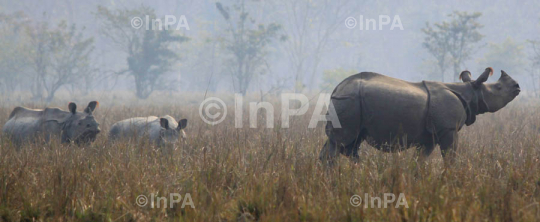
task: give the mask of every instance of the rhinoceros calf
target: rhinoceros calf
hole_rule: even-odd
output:
[[[430,155],[436,144],[440,145],[441,152],[446,162],[451,162],[457,148],[458,136],[457,132],[465,125],[470,125],[474,123],[477,115],[489,112],[496,112],[514,99],[521,92],[518,83],[502,70],[500,78],[494,83],[484,83],[493,72],[493,68],[487,68],[476,81],[471,80],[470,72],[466,71],[462,72],[460,76],[462,83],[446,83],[426,81],[413,83],[370,72],[363,72],[349,77],[339,84],[334,90],[331,97],[331,103],[342,127],[337,127],[329,120],[326,126],[326,133],[328,138],[320,153],[320,159],[331,163],[339,153],[357,159],[359,146],[362,141],[367,141],[371,146],[386,152],[394,152],[410,146],[417,146],[421,154],[422,159]]]
[[[178,122],[172,117],[166,114],[166,116],[159,118],[155,116],[143,117],[137,117],[123,120],[113,124],[109,132],[109,140],[114,141],[119,139],[140,138],[148,138],[152,142],[159,146],[167,144],[174,144],[181,138],[185,139],[186,135],[183,129],[187,126],[187,119],[182,119]]]
[[[9,119],[3,127],[3,134],[9,138],[18,145],[24,142],[34,142],[41,137],[48,142],[51,138],[56,137],[60,139],[62,143],[68,143],[73,141],[79,145],[94,141],[97,135],[100,131],[99,125],[96,121],[92,113],[98,105],[98,101],[91,101],[83,112],[77,112],[75,103],[69,103],[68,107],[70,111],[64,111],[58,108],[46,108],[42,110],[32,109],[21,107],[16,107],[9,116]]]

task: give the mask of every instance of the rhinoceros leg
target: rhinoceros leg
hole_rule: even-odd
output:
[[[62,134],[62,130],[58,122],[54,121],[48,121],[44,123],[43,124],[43,125],[39,131],[38,135],[36,136],[41,137],[45,140],[46,143],[48,143],[58,135]]]
[[[343,146],[341,146],[339,150],[341,154],[342,154],[348,157],[355,162],[358,162],[359,158],[359,154],[358,153],[360,145],[363,141],[363,135],[364,134],[360,133],[355,141],[347,145]]]
[[[360,99],[353,97],[348,97],[340,99],[333,98],[331,101],[335,109],[340,125],[335,127],[332,122],[328,122],[326,126],[326,133],[328,138],[320,153],[320,159],[324,162],[332,164],[334,160],[340,153],[350,157],[354,160],[357,161],[359,157],[358,154],[358,149],[363,137],[361,134],[363,128],[362,125],[362,117]]]
[[[447,166],[451,165],[454,161],[455,160],[458,143],[458,136],[457,131],[453,130],[448,130],[443,132],[439,138],[439,144],[441,149],[441,153],[443,157],[446,166]]]
[[[359,158],[358,149],[359,151],[359,144],[357,143],[351,143],[353,144],[348,144],[350,145],[340,147],[340,153],[348,157],[355,162],[358,162]]]
[[[358,162],[359,158],[359,154],[358,153],[360,144],[363,140],[361,135],[359,135],[357,140],[350,144],[344,146],[343,144],[337,144],[330,139],[327,140],[320,153],[320,160],[331,165],[335,159],[340,153],[350,158],[353,162]]]
[[[338,149],[336,143],[331,140],[332,139],[327,139],[323,147],[320,152],[319,158],[322,162],[326,164],[333,165],[334,161],[338,154]]]
[[[433,151],[435,147],[435,144],[432,142],[428,142],[426,143],[421,145],[417,147],[418,162],[423,163],[430,155]]]

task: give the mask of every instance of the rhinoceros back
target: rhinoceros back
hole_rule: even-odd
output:
[[[139,138],[144,137],[148,138],[153,141],[159,139],[159,131],[161,128],[158,117],[154,116],[150,116],[148,117],[137,117],[123,120],[116,123],[112,126],[109,132],[109,136],[111,140],[126,139],[137,137]]]
[[[22,142],[26,138],[30,138],[34,136],[37,132],[39,127],[39,119],[32,117],[25,117],[21,118],[12,118],[6,122],[6,123],[3,127],[3,134],[8,137],[18,142]]]
[[[3,127],[2,131],[4,135],[19,143],[26,141],[30,142],[36,139],[37,136],[43,135],[47,141],[49,140],[51,135],[60,137],[61,132],[60,125],[57,120],[65,118],[65,114],[60,110],[56,108],[47,108],[44,110],[30,109],[22,107],[16,107],[9,116],[9,119]],[[53,118],[55,116],[58,118]]]

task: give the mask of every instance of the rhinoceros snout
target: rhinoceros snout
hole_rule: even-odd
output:
[[[520,87],[519,89],[518,87],[517,89],[513,91],[513,95],[514,97],[519,95],[521,91]]]

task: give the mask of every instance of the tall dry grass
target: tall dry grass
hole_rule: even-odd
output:
[[[318,153],[325,139],[323,123],[313,130],[307,128],[311,113],[294,119],[289,129],[281,129],[279,114],[275,118],[275,129],[265,129],[263,114],[259,115],[259,128],[249,129],[247,111],[244,112],[244,129],[234,128],[233,108],[229,108],[229,117],[222,123],[212,127],[199,119],[198,106],[202,95],[180,96],[157,95],[146,101],[138,101],[124,98],[108,99],[102,94],[103,103],[94,114],[100,123],[103,131],[93,145],[82,147],[66,145],[40,143],[18,149],[3,137],[0,142],[0,221],[161,221],[166,220],[189,221],[425,221],[536,221],[540,216],[540,122],[539,101],[527,98],[519,98],[497,113],[481,115],[473,126],[464,128],[461,132],[459,157],[453,166],[445,169],[439,151],[434,152],[425,164],[417,164],[412,150],[393,154],[383,153],[365,145],[361,147],[361,160],[356,164],[341,156],[335,168],[328,169],[318,163]],[[147,143],[129,143],[109,144],[106,137],[108,129],[114,122],[130,117],[165,114],[189,119],[187,130],[188,140],[178,144],[173,152],[165,152]],[[409,207],[368,208],[352,206],[349,201],[353,193],[364,197],[365,192],[372,197],[383,197],[383,193],[404,193]],[[140,207],[135,203],[137,196],[153,194],[167,197],[170,193],[191,194],[195,209],[177,203],[171,208]],[[17,102],[10,101],[0,106],[0,125],[4,124],[10,112]],[[91,99],[83,99],[78,103],[80,109]],[[67,101],[62,100],[54,105],[64,108]],[[31,107],[44,107],[38,103],[23,103]],[[231,102],[233,96],[227,96],[226,101]]]

